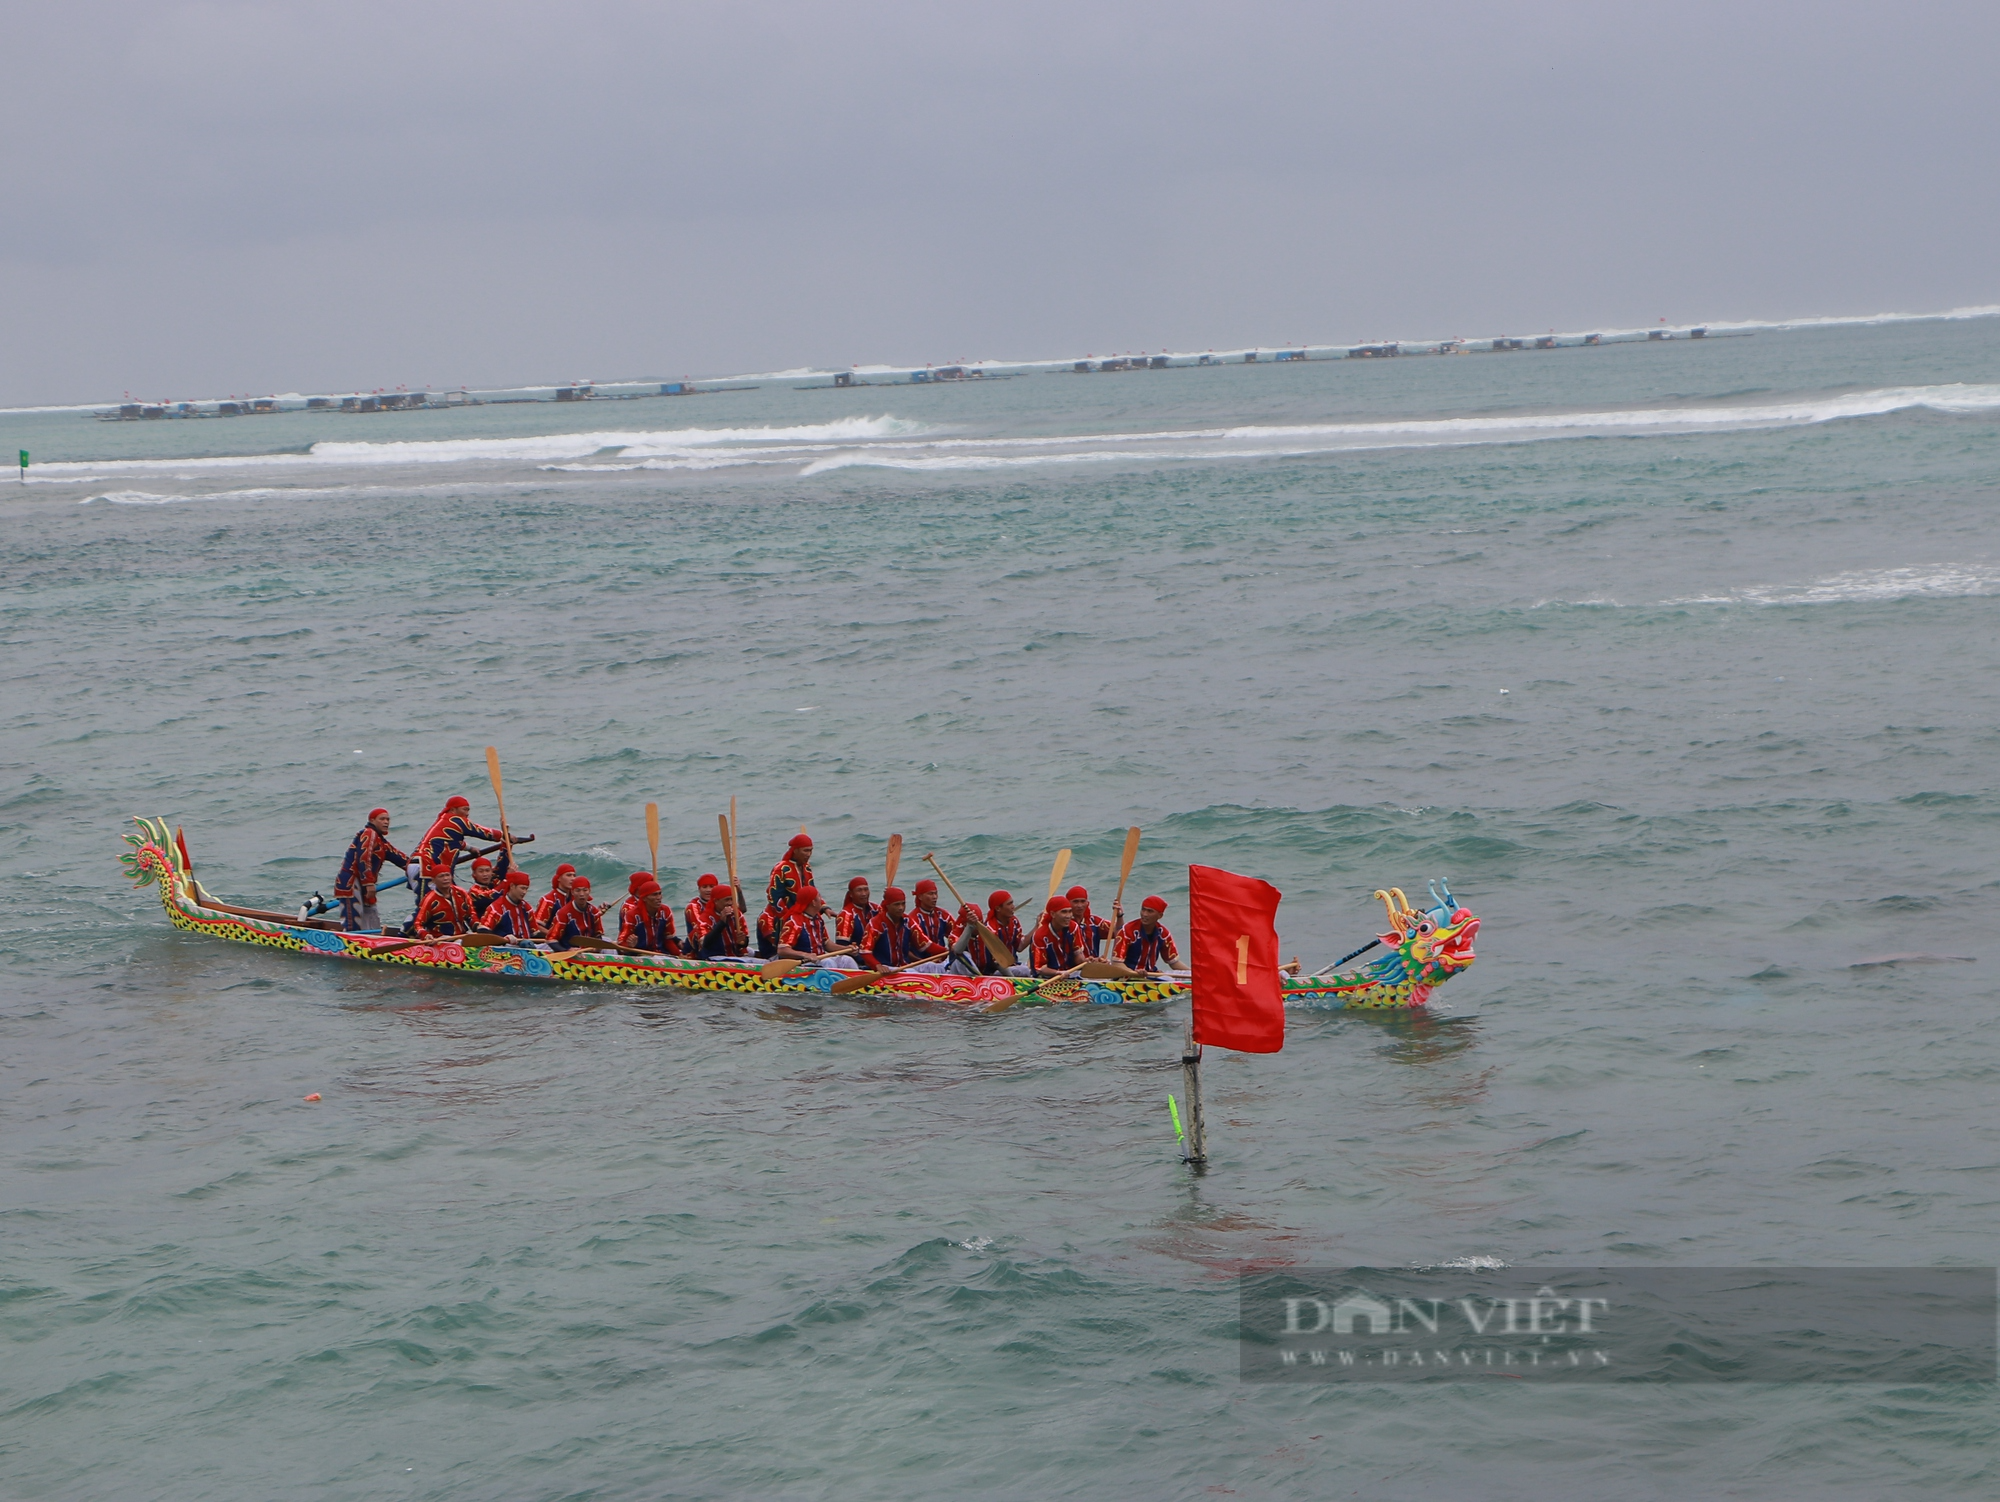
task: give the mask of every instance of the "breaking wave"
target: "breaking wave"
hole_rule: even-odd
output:
[[[912,473],[1002,471],[1047,467],[1238,461],[1309,457],[1379,450],[1518,444],[1559,439],[1675,436],[1802,427],[1921,410],[1954,415],[2000,414],[2000,384],[1954,383],[1872,389],[1753,402],[1719,398],[1640,408],[1597,408],[1493,414],[1012,437],[945,436],[952,431],[886,414],[791,426],[698,428],[406,442],[320,442],[303,452],[177,460],[143,459],[48,464],[41,478],[108,479],[105,470],[186,478],[259,470],[295,473],[306,485],[331,471],[466,465],[486,484],[526,467],[552,474],[781,470],[805,478],[861,467]],[[123,504],[149,504],[145,490],[119,489],[99,498]]]

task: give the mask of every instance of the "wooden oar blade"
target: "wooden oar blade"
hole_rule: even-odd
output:
[[[794,958],[776,958],[763,965],[758,973],[764,980],[776,980],[788,976],[798,969],[802,962]]]
[[[648,802],[645,807],[645,815],[652,865],[652,873],[658,876],[659,818],[658,806],[656,802]]]
[[[1047,896],[1052,898],[1059,889],[1072,855],[1072,850],[1065,848],[1057,853],[1050,875]]]
[[[903,847],[903,836],[899,833],[890,836],[888,841],[885,862],[885,888],[894,885]]]
[[[877,983],[882,977],[875,971],[863,971],[835,982],[829,989],[829,995],[842,996],[864,990]]]

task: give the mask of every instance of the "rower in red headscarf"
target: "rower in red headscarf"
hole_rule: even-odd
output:
[[[462,850],[469,835],[495,841],[503,840],[502,831],[477,824],[469,816],[469,801],[461,796],[452,796],[420,843],[418,853],[424,877],[435,879],[440,869],[448,869]]]
[[[538,936],[546,934],[557,910],[567,899],[572,882],[576,874],[576,868],[567,862],[558,866],[552,877],[550,890],[541,898],[534,912],[534,933]]]
[[[1016,964],[1009,973],[1027,973],[1028,939],[1018,919],[1012,895],[1002,889],[990,894],[985,921],[987,926],[1016,957]],[[979,934],[978,927],[973,920],[980,914],[976,906],[967,903],[962,910],[952,947],[954,954],[970,959],[980,974],[1002,973]]]
[[[707,889],[706,897],[689,906],[687,947],[691,954],[700,958],[740,957],[748,954],[749,938],[747,926],[736,906],[734,889],[725,883],[717,883]]]
[[[912,927],[923,935],[928,942],[940,948],[949,948],[956,932],[956,927],[950,914],[939,906],[937,882],[926,877],[917,882],[912,890],[914,904],[909,911],[908,919]]]
[[[1152,971],[1179,964],[1179,955],[1174,939],[1161,920],[1167,905],[1163,898],[1149,895],[1142,903],[1139,918],[1124,926],[1116,945],[1116,957],[1134,970]]]
[[[699,914],[708,901],[711,891],[717,884],[717,877],[712,874],[704,873],[697,881],[697,896],[685,906],[684,911],[687,931],[691,942],[695,931]]]
[[[1043,917],[1030,938],[1032,971],[1037,975],[1052,975],[1073,969],[1089,957],[1085,949],[1082,931],[1075,919],[1070,900],[1065,893],[1048,898]]]
[[[543,937],[560,948],[568,946],[580,938],[603,939],[601,913],[591,902],[591,888],[587,877],[579,874],[572,877],[567,897],[557,906]]]
[[[381,866],[392,859],[399,868],[408,868],[413,859],[389,843],[390,816],[386,807],[370,810],[366,823],[353,839],[335,880],[334,894],[341,904],[344,931],[373,931],[381,927],[377,908],[377,889]]]
[[[431,876],[432,884],[416,911],[413,921],[414,937],[433,940],[471,933],[478,925],[479,917],[469,893],[457,886],[452,865],[448,860]]]
[[[501,896],[506,879],[511,872],[511,852],[503,847],[497,864],[490,856],[479,856],[472,862],[472,878],[469,890],[476,911],[483,917],[490,903]]]
[[[809,885],[799,889],[797,897],[780,930],[778,953],[781,957],[832,963],[846,956],[849,950],[830,941],[825,921],[826,905],[817,889]],[[851,968],[851,963],[837,968]]]
[[[1088,957],[1102,957],[1107,943],[1117,930],[1112,920],[1098,918],[1091,912],[1087,889],[1080,884],[1069,889],[1066,896],[1079,929]],[[1116,915],[1122,919],[1122,911]]]
[[[630,894],[622,907],[618,943],[624,947],[677,956],[683,952],[675,931],[673,913],[664,903],[662,885],[649,873],[636,873]]]
[[[810,866],[813,848],[811,838],[802,832],[790,840],[785,857],[772,868],[767,884],[767,905],[758,922],[759,953],[767,958],[777,955],[782,941],[782,930],[801,889],[814,885]]]
[[[945,957],[946,946],[928,939],[906,911],[906,895],[898,886],[885,888],[884,900],[865,930],[861,957],[862,963],[873,968],[893,968],[929,959]]]
[[[536,933],[533,915],[525,900],[532,880],[526,872],[517,870],[509,873],[502,888],[502,894],[487,906],[481,918],[480,929],[524,944],[532,941]]]
[[[858,951],[865,947],[867,930],[877,911],[870,899],[871,894],[867,878],[858,876],[850,879],[842,909],[836,916],[834,935],[836,943],[848,946]]]

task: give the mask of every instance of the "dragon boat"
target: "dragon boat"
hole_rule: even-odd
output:
[[[417,942],[395,934],[345,933],[325,923],[219,902],[196,882],[184,838],[159,819],[134,816],[140,832],[124,836],[131,849],[120,858],[137,886],[155,885],[170,923],[183,930],[316,958],[398,966],[418,972],[513,981],[801,995],[824,993],[856,972],[825,968],[767,977],[758,961],[728,962],[605,949],[550,953],[539,947],[501,942],[478,946],[451,939]],[[1471,941],[1480,921],[1433,887],[1437,908],[1422,912],[1412,909],[1400,890],[1376,894],[1388,906],[1390,932],[1380,936],[1391,952],[1357,972],[1284,979],[1287,1004],[1370,1009],[1423,1008],[1436,986],[1473,963]],[[904,973],[885,974],[854,997],[952,1004],[985,1011],[1020,1005],[1075,1003],[1150,1007],[1189,993],[1186,974],[1121,978],[979,976]]]

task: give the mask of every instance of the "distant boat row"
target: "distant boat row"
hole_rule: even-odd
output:
[[[1344,348],[1312,346],[1191,355],[1139,354],[997,369],[965,364],[872,372],[874,380],[857,371],[834,372],[830,379],[786,388],[804,391],[986,383],[1040,371],[1049,374],[1105,374],[1242,365],[1286,365],[1335,359],[1378,359],[1417,355],[1447,355],[1586,347],[1639,341],[1633,333],[1520,338],[1366,343]],[[635,400],[758,390],[759,384],[677,381],[656,383],[617,383],[609,389],[581,382],[549,388],[551,395],[499,394],[474,395],[466,389],[280,399],[276,397],[153,404],[128,402],[92,414],[101,422],[218,418],[304,412],[371,414],[538,402],[562,403]],[[1706,325],[1679,329],[1656,328],[1645,332],[1646,341],[1709,338]],[[1712,337],[1748,337],[1748,331],[1734,331]]]
[[[222,401],[149,404],[129,402],[91,414],[98,420],[112,422],[219,418],[305,412],[364,414],[454,409],[487,405],[553,402],[627,400],[759,389],[753,385],[706,385],[693,382],[667,382],[649,390],[601,392],[588,383],[556,387],[551,396],[474,396],[465,390],[382,393],[336,397],[318,396],[290,400],[273,397]]]

